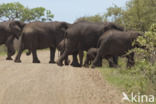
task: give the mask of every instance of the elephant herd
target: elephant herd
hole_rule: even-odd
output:
[[[128,54],[126,53],[131,49],[137,47],[142,49],[142,45],[136,44],[132,45],[132,42],[137,39],[138,36],[142,36],[143,35],[139,33],[134,31],[124,31],[124,28],[110,22],[94,22],[82,21],[78,21],[72,24],[65,22],[54,21],[52,22],[36,22],[24,23],[20,21],[8,21],[6,22],[1,22],[0,25],[0,45],[5,44],[7,48],[7,60],[12,60],[11,56],[15,53],[15,48],[14,50],[13,42],[15,38],[18,39],[20,38],[19,49],[16,57],[14,61],[17,63],[21,62],[20,57],[21,59],[21,55],[24,50],[28,50],[27,55],[28,53],[28,55],[32,53],[33,59],[32,63],[40,63],[40,60],[38,59],[37,52],[38,49],[42,49],[49,48],[50,50],[50,59],[49,63],[53,63],[57,63],[57,65],[62,66],[63,64],[63,60],[65,65],[69,65],[70,62],[68,58],[69,55],[72,55],[73,59],[71,65],[75,67],[80,67],[82,66],[89,67],[90,63],[92,68],[102,66],[102,59],[107,59],[110,67],[117,67],[118,63],[118,57],[122,56],[127,57],[127,67],[129,67],[133,66],[135,62],[134,59],[134,52],[132,52]],[[55,62],[55,55],[56,49],[61,52],[58,60]],[[86,56],[84,63],[83,64],[84,51],[88,52],[84,55]],[[77,56],[77,55],[79,55],[79,62]]]

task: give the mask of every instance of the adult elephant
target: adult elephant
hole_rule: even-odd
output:
[[[27,49],[31,51],[32,53],[33,59],[33,63],[40,63],[39,59],[38,59],[36,50],[39,49],[50,48],[50,59],[49,63],[55,63],[54,59],[55,55],[56,48],[60,41],[64,39],[64,36],[66,29],[71,25],[65,22],[60,22],[54,21],[56,22],[33,22],[26,25],[23,30],[22,33],[21,41],[19,50],[15,60],[15,62],[21,62],[20,58],[23,51],[23,50]]]
[[[18,39],[20,34],[22,30],[25,25],[23,22],[19,21],[7,21],[5,22],[0,22],[0,45],[5,44],[7,48],[7,58],[5,59],[10,60],[12,60],[11,56],[15,53],[15,50],[13,46],[13,41],[16,37]]]
[[[99,49],[97,50],[97,54],[93,62],[92,68],[96,67],[98,65],[98,61],[99,61],[101,57],[109,57],[116,56],[116,57],[125,55],[126,56],[128,60],[127,63],[127,67],[130,67],[134,65],[135,64],[134,59],[134,52],[132,52],[127,55],[126,53],[131,49],[136,47],[140,48],[144,48],[138,44],[136,44],[132,45],[132,42],[137,39],[138,36],[142,36],[141,34],[137,32],[131,31],[124,32],[116,30],[110,30],[106,32],[102,35],[102,39],[99,45]]]
[[[79,66],[79,64],[77,60],[77,55],[78,51],[88,51],[89,48],[95,48],[97,47],[97,43],[99,38],[104,32],[109,30],[112,29],[116,29],[122,31],[123,31],[123,27],[122,29],[121,27],[109,22],[101,23],[96,23],[84,21],[79,21],[81,22],[77,22],[71,25],[71,27],[67,29],[66,34],[67,41],[67,45],[66,45],[64,53],[61,55],[57,62],[57,64],[61,66],[62,64],[62,62],[65,58],[66,57],[71,54],[75,55],[74,56],[74,66]]]

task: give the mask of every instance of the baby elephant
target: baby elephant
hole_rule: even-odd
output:
[[[64,42],[67,42],[66,39],[63,39],[57,46],[57,48],[60,53],[60,55],[62,55],[64,51],[65,45],[66,43]],[[68,58],[69,57],[66,57],[64,63],[65,65],[69,65],[70,61]]]
[[[89,67],[89,66],[95,58],[97,54],[98,50],[98,48],[90,48],[87,53],[86,58],[84,65],[84,67]],[[109,63],[109,67],[117,67],[117,63],[118,57],[111,57],[107,56],[105,57],[100,57],[100,59],[98,61],[97,65],[98,67],[102,67],[102,60],[103,58],[107,59],[107,60]]]
[[[99,48],[90,48],[87,53],[86,58],[84,65],[84,67],[89,67],[89,66],[96,56],[97,52],[97,49]],[[102,58],[101,58],[98,63],[98,66],[102,66]]]

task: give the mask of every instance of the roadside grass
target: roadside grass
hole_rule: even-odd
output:
[[[132,92],[136,94],[140,93],[142,95],[154,95],[155,97],[155,103],[151,103],[154,104],[156,104],[156,83],[154,83],[150,80],[148,80],[144,74],[140,72],[137,72],[137,67],[133,67],[134,68],[128,69],[126,67],[126,59],[122,59],[124,58],[120,59],[119,60],[119,67],[117,68],[109,68],[108,65],[107,61],[104,61],[103,63],[103,67],[98,69],[100,70],[100,71],[104,77],[104,79],[105,79],[111,84],[115,86],[121,90],[122,92],[126,92],[129,96]],[[137,66],[138,63],[136,63],[136,66]],[[156,69],[156,66],[155,67]]]
[[[1,45],[0,48],[0,56],[2,56],[6,55],[6,47],[3,45]]]

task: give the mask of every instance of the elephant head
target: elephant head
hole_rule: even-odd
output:
[[[64,32],[68,29],[71,24],[64,22],[60,22],[58,28],[62,30]]]
[[[12,34],[18,39],[19,38],[22,31],[25,25],[26,24],[20,21],[13,21],[11,22],[10,22],[9,26],[11,34]]]

